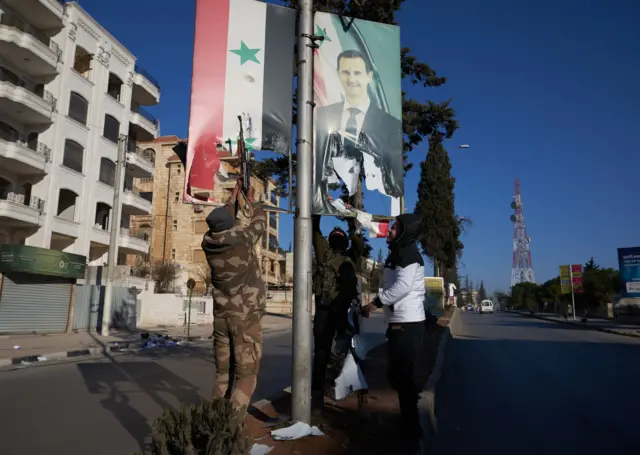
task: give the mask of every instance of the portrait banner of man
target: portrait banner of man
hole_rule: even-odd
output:
[[[400,61],[400,27],[323,13],[315,13],[315,34],[324,37],[315,53],[314,64],[314,93],[316,106],[314,113],[314,173],[313,210],[315,214],[340,215],[346,210],[339,197],[345,187],[351,197],[355,194],[362,176],[364,182],[363,189],[396,199],[404,195],[401,70]]]

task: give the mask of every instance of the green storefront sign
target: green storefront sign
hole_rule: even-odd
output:
[[[54,276],[70,278],[84,278],[86,265],[86,257],[79,255],[41,248],[22,245],[0,245],[0,271],[4,272],[23,273]]]

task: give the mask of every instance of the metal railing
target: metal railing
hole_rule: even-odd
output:
[[[149,240],[149,236],[147,233],[143,232],[131,233],[130,229],[121,227],[120,230],[120,235],[126,236],[142,240],[146,242],[150,241]]]
[[[0,69],[0,81],[8,83],[18,88],[22,88],[41,98],[45,101],[51,105],[52,111],[55,111],[57,107],[57,99],[49,91],[42,89],[42,93],[34,87],[35,85],[24,79],[15,80],[16,75],[12,74],[1,68]]]
[[[2,191],[0,194],[0,200],[3,200],[36,209],[43,213],[45,201],[35,196],[31,196],[27,198],[25,194],[23,194],[7,191]]]
[[[10,144],[16,144],[22,147],[30,150],[35,153],[35,154],[44,158],[45,162],[49,162],[51,157],[51,149],[43,143],[39,142],[29,142],[17,139],[0,139]]]
[[[62,60],[62,51],[57,43],[53,41],[50,37],[29,26],[20,19],[12,18],[8,18],[7,20],[3,20],[0,25],[17,30],[23,33],[30,35],[46,46],[55,54],[57,63]]]
[[[160,90],[160,85],[158,81],[147,71],[143,68],[137,64],[135,66],[135,72],[142,75]]]
[[[138,107],[134,112],[138,113],[152,123],[157,127],[159,123],[157,119],[150,113],[143,108],[142,107]]]
[[[139,147],[135,145],[135,142],[129,142],[127,146],[127,152],[138,156],[150,163],[153,164],[152,158],[146,155],[143,150]]]

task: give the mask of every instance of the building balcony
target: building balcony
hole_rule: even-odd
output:
[[[140,105],[155,105],[159,103],[160,97],[160,85],[148,72],[136,64],[133,79],[133,92],[132,96],[134,101]]]
[[[14,142],[2,139],[0,139],[0,169],[5,169],[12,173],[19,175],[25,175],[42,174],[46,173],[46,163],[50,161],[51,155],[51,149],[38,141],[31,144],[19,141]]]
[[[8,61],[28,75],[39,78],[46,77],[53,78],[59,73],[62,53],[60,49],[56,43],[45,36],[37,36],[13,26],[5,25],[0,25],[0,54]]]
[[[55,31],[60,30],[64,27],[63,20],[65,0],[4,0],[4,3],[8,5],[11,9],[23,17],[28,17],[31,24],[38,29]]]
[[[104,246],[108,246],[110,242],[110,234],[109,230],[105,229],[100,225],[96,224],[91,231],[90,237],[91,237],[90,241],[95,244]]]
[[[64,218],[60,216],[54,216],[52,224],[52,233],[59,234],[60,236],[69,238],[76,239],[80,236],[81,224],[78,222]]]
[[[149,244],[147,236],[143,233],[136,234],[132,234],[129,229],[123,228],[120,229],[119,246],[118,254],[131,254],[135,255],[144,254],[148,254],[149,250]]]
[[[122,211],[123,215],[135,216],[140,215],[149,215],[152,211],[152,202],[141,197],[138,190],[136,189],[125,188],[122,194]]]
[[[40,218],[44,211],[44,201],[38,197],[32,196],[28,197],[22,194],[11,192],[6,192],[0,195],[0,224],[16,227],[40,226]]]
[[[137,140],[143,142],[149,142],[158,137],[159,123],[155,117],[142,108],[138,108],[136,111],[132,110],[131,112],[130,127]]]
[[[127,151],[128,151],[126,159],[127,164],[126,167],[126,173],[131,175],[135,178],[153,178],[155,169],[154,164],[148,156],[144,155],[143,150],[138,147],[133,142],[129,144]]]
[[[14,83],[4,79],[2,71],[0,71],[0,111],[19,123],[30,125],[48,125],[52,123],[52,114],[55,110],[57,102],[56,98],[49,92],[45,90],[37,90],[15,85]]]

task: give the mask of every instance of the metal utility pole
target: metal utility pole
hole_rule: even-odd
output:
[[[115,172],[113,205],[110,218],[110,240],[107,261],[107,280],[105,289],[101,331],[101,336],[109,336],[109,325],[111,320],[111,316],[113,296],[113,278],[117,261],[118,244],[121,213],[121,195],[123,183],[122,177],[124,168],[126,164],[126,148],[128,137],[124,135],[120,135],[118,143],[118,154]]]
[[[313,109],[313,49],[315,45],[313,33],[313,13],[312,0],[300,0],[299,5],[298,38],[297,45],[298,83],[297,91],[298,109],[296,147],[297,156],[296,183],[296,206],[294,228],[294,281],[293,304],[293,344],[292,417],[294,421],[310,423],[311,417],[311,377],[312,355],[312,231],[311,227],[312,193]]]

